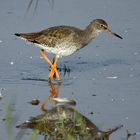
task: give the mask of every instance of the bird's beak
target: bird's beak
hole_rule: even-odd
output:
[[[108,28],[103,31],[108,32],[117,37],[121,39],[123,39],[121,36],[113,32]]]

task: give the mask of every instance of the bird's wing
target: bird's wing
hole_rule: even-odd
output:
[[[77,28],[68,26],[55,26],[57,27],[52,27],[45,30],[39,31],[41,32],[25,33],[16,33],[15,35],[30,42],[32,42],[38,44],[45,45],[43,46],[53,47],[58,44],[59,44],[64,41],[68,39],[74,39],[72,38],[76,39],[77,35],[80,34],[81,30]]]
[[[49,28],[40,32],[40,35],[36,37],[34,41],[39,44],[46,45],[50,47],[54,47],[55,45],[59,44],[68,39],[69,39],[73,38],[76,30],[78,31],[78,29],[76,28],[71,27],[67,26],[57,26],[59,27],[55,27]]]

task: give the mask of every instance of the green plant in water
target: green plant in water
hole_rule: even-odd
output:
[[[37,135],[38,137],[39,131],[37,130],[33,130],[32,134],[31,132],[30,140],[37,140]]]
[[[34,0],[30,0],[26,10],[27,12],[28,13],[31,8],[31,6],[32,6],[34,1],[35,1],[35,4],[33,14],[34,15],[36,11],[38,6],[39,0]],[[51,8],[52,10],[54,6],[54,0],[47,0]]]
[[[5,116],[6,124],[6,128],[7,132],[8,140],[14,140],[13,137],[13,118],[12,109],[14,105],[10,103],[6,108],[6,112],[5,110],[6,114]]]

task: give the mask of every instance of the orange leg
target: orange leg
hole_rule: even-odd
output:
[[[56,56],[55,60],[50,72],[49,77],[51,80],[53,77],[55,73],[56,75],[56,76],[59,82],[60,81],[61,81],[59,74],[57,69],[58,57]]]
[[[44,50],[42,48],[40,51],[40,55],[46,60],[51,67],[53,66],[52,62],[50,60],[44,52]]]
[[[61,81],[59,74],[57,69],[58,57],[56,56],[54,64],[52,64],[52,63],[45,53],[44,52],[43,48],[41,51],[40,49],[40,53],[42,57],[46,60],[51,67],[51,70],[49,76],[50,81],[53,77],[55,73],[56,75],[56,76],[59,82]]]

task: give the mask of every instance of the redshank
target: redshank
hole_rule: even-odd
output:
[[[110,30],[107,23],[102,19],[96,19],[92,21],[91,21],[89,25],[84,29],[80,29],[76,27],[70,26],[59,26],[51,27],[47,29],[39,31],[40,32],[21,33],[15,33],[15,35],[23,39],[33,43],[39,47],[40,49],[41,47],[40,53],[43,58],[47,61],[51,68],[49,75],[49,79],[51,80],[54,76],[55,74],[58,81],[61,81],[60,76],[57,69],[58,59],[59,58],[61,57],[70,55],[89,44],[93,38],[94,39],[97,36],[102,32],[108,32],[117,37],[121,39],[123,38]],[[55,55],[55,59],[54,63],[52,63],[45,53],[45,51],[49,53],[51,53]]]

